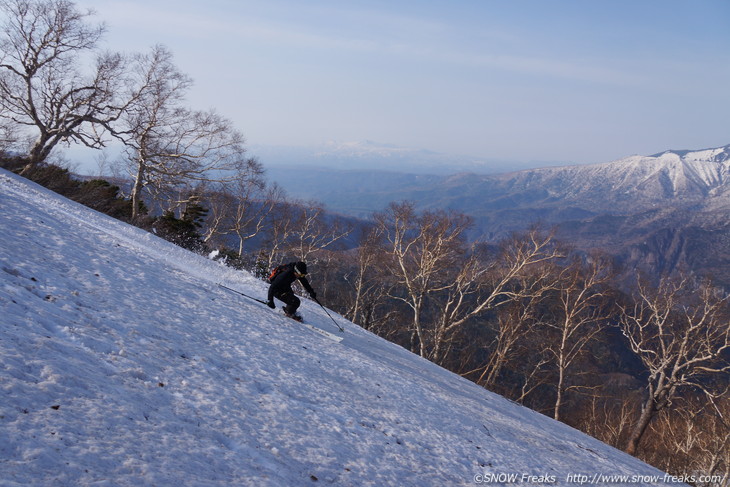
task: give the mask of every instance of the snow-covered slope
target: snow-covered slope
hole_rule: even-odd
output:
[[[347,329],[343,342],[334,343],[259,304],[217,287],[220,282],[256,296],[265,295],[265,285],[248,275],[187,252],[142,231],[94,212],[2,171],[0,181],[0,485],[7,486],[207,486],[218,485],[295,486],[304,485],[385,486],[505,484],[511,475],[522,485],[539,485],[548,479],[565,486],[583,478],[608,481],[610,476],[624,476],[635,485],[663,485],[662,473],[575,430],[505,400],[335,316]],[[333,331],[334,325],[319,307],[307,301],[302,308],[306,319],[316,326]]]

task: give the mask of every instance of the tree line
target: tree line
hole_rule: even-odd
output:
[[[605,254],[580,252],[557,241],[550,232],[536,227],[497,242],[469,242],[466,235],[473,222],[468,215],[448,210],[419,210],[411,202],[394,202],[367,221],[356,222],[332,215],[317,201],[294,201],[266,179],[263,164],[246,154],[243,137],[230,121],[213,110],[201,111],[188,108],[185,97],[193,81],[176,67],[169,49],[156,45],[146,54],[121,55],[97,50],[105,29],[69,0],[2,0],[3,31],[0,35],[0,141],[4,166],[109,214],[152,231],[184,247],[219,258],[229,265],[264,276],[272,266],[288,259],[308,260],[325,302],[353,322],[483,386],[584,431],[672,473],[683,475],[699,472],[722,477],[712,485],[728,485],[730,473],[730,373],[729,295],[705,277],[686,274],[653,277],[623,270]],[[103,180],[82,181],[50,162],[58,146],[75,143],[98,149],[112,142],[122,145],[126,178],[113,184]]]

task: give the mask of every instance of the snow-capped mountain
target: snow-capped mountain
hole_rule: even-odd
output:
[[[581,249],[599,249],[615,256],[629,269],[639,267],[656,276],[682,268],[703,275],[711,275],[724,285],[729,285],[730,256],[730,145],[718,148],[694,151],[667,151],[650,156],[633,156],[602,164],[534,169],[495,176],[457,175],[431,189],[429,204],[435,207],[454,207],[476,218],[474,237],[497,238],[537,223],[546,228],[556,227],[558,238]]]
[[[727,216],[730,209],[730,144],[719,148],[699,150],[670,150],[649,156],[632,156],[602,164],[547,167],[489,175],[464,172],[448,176],[385,173],[372,170],[344,171],[289,168],[285,171],[271,172],[272,178],[301,198],[315,198],[335,212],[366,218],[394,201],[411,200],[424,209],[451,208],[473,216],[474,223],[471,238],[493,241],[539,223],[546,229],[557,227],[559,238],[583,249],[601,249],[615,255],[630,268],[647,264],[652,272],[665,272],[681,267],[703,274],[712,274],[730,287],[730,263],[724,256],[730,255],[730,221]]]
[[[706,160],[718,162],[724,162],[730,159],[730,145],[713,149],[695,150],[669,150],[656,154],[650,157],[660,157],[667,154],[674,154],[680,157],[685,157],[691,160]]]
[[[535,199],[542,196],[545,204],[557,203],[564,204],[595,202],[597,211],[636,211],[643,204],[697,202],[709,197],[723,195],[728,190],[730,163],[730,145],[721,148],[698,151],[669,151],[651,156],[633,156],[607,163],[588,165],[536,169],[482,179],[491,188],[499,189],[500,193],[509,194],[532,191]]]
[[[494,174],[479,174],[475,172],[461,172],[449,175],[382,174],[377,164],[367,169],[358,166],[358,172],[342,165],[343,171],[288,168],[284,171],[270,170],[271,177],[298,197],[319,199],[335,211],[363,216],[369,212],[382,210],[389,202],[410,199],[426,208],[453,208],[479,217],[506,209],[519,213],[528,210],[549,225],[579,216],[584,217],[605,213],[624,214],[645,211],[652,208],[698,204],[714,208],[726,206],[729,190],[730,150],[729,146],[696,151],[667,151],[651,156],[632,156],[608,163],[547,167]],[[514,224],[506,220],[503,230],[522,228],[524,217],[519,214]],[[483,234],[499,233],[500,229],[492,228],[485,219]],[[361,144],[350,148],[350,157],[362,149]],[[452,167],[453,172],[462,168],[442,163],[441,169]]]
[[[338,344],[257,303],[218,287],[219,282],[254,296],[265,296],[265,285],[251,276],[188,252],[143,231],[97,213],[6,172],[0,170],[0,308],[0,484],[7,486],[147,485],[164,486],[281,486],[320,485],[365,486],[519,484],[525,485],[630,482],[634,485],[667,485],[665,474],[584,434],[506,400],[334,316],[347,330]],[[320,307],[306,301],[302,309],[307,323],[334,332],[334,325]]]

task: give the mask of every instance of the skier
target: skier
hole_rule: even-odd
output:
[[[301,321],[301,316],[295,313],[300,305],[300,301],[293,291],[291,286],[297,279],[301,283],[312,299],[316,299],[316,294],[306,278],[307,270],[306,263],[300,261],[290,263],[279,267],[279,272],[275,271],[270,280],[270,285],[268,293],[268,300],[267,304],[270,308],[275,309],[273,298],[276,298],[285,303],[284,311],[287,316],[296,320]]]

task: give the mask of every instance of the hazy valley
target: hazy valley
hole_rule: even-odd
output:
[[[670,271],[683,267],[702,273],[711,273],[725,284],[730,283],[725,277],[730,269],[726,256],[730,254],[730,225],[726,214],[730,205],[730,145],[702,150],[667,151],[649,156],[633,156],[602,164],[548,167],[498,174],[462,173],[448,176],[359,169],[337,170],[330,167],[293,166],[268,168],[269,178],[284,187],[292,197],[321,200],[332,212],[365,218],[394,201],[411,200],[421,209],[450,208],[474,217],[473,239],[494,241],[514,231],[524,230],[536,224],[555,231],[560,239],[582,249],[602,249],[616,256],[629,268],[638,267],[657,272]]]

